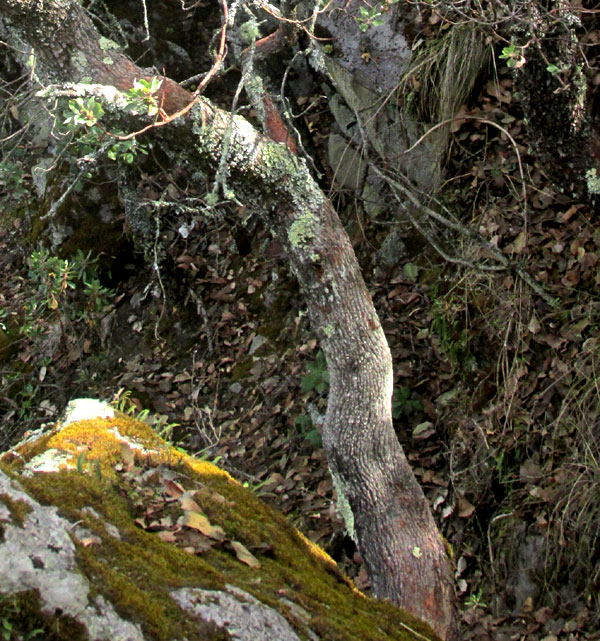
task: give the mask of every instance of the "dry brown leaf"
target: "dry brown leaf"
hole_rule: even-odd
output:
[[[468,518],[474,514],[475,508],[468,500],[464,498],[460,498],[458,506],[458,513],[459,517],[464,518]]]
[[[175,535],[174,532],[168,530],[158,531],[157,534],[158,538],[164,542],[170,543],[174,543],[177,540]]]
[[[235,553],[237,558],[242,562],[254,569],[260,569],[261,565],[259,561],[250,552],[243,544],[237,541],[231,541],[231,545]]]
[[[120,447],[120,453],[123,464],[124,469],[128,471],[134,467],[135,461],[135,456],[133,448],[129,444],[125,442],[121,442]]]
[[[174,481],[168,479],[164,479],[163,484],[165,488],[166,493],[170,496],[174,498],[178,498],[182,496],[185,491],[183,487],[179,484]]]
[[[414,428],[412,433],[412,437],[417,440],[421,440],[429,438],[435,431],[435,429],[432,422],[427,421],[422,423],[418,425]]]
[[[187,511],[191,511],[195,512],[202,513],[202,509],[196,502],[189,494],[184,494],[180,499],[180,503],[182,510]]]
[[[218,526],[213,526],[210,522],[207,517],[194,511],[186,511],[184,513],[182,524],[190,528],[197,530],[208,537],[218,541],[223,541],[226,537],[224,530]]]

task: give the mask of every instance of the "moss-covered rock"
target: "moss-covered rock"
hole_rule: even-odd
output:
[[[428,629],[388,603],[375,601],[359,593],[326,554],[224,471],[166,444],[144,423],[114,412],[108,405],[88,400],[82,414],[80,401],[53,429],[40,431],[0,457],[0,620],[8,621],[16,635],[32,633],[32,625],[51,639],[196,640],[346,640],[377,641],[433,639]]]

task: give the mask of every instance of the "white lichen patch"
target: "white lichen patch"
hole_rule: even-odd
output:
[[[600,178],[597,174],[596,168],[591,168],[585,173],[587,188],[589,193],[593,195],[600,194]]]
[[[86,55],[79,51],[73,55],[73,60],[76,64],[79,69],[82,70],[87,69],[89,66]]]
[[[37,473],[48,473],[57,472],[61,470],[75,467],[72,461],[72,454],[62,452],[56,449],[49,449],[32,458],[25,466],[23,472],[24,476],[31,476]]]
[[[112,418],[115,414],[114,409],[108,403],[95,399],[85,398],[75,399],[69,402],[66,408],[62,425],[65,426],[78,421],[95,418]]]
[[[352,509],[348,500],[344,492],[341,479],[332,471],[331,475],[334,489],[335,489],[337,497],[336,508],[338,513],[343,520],[345,524],[347,534],[353,541],[357,542],[354,524],[354,517]]]
[[[99,42],[101,49],[105,51],[114,50],[118,50],[121,48],[117,43],[110,39],[105,37],[100,37]]]
[[[317,237],[317,229],[318,221],[316,215],[309,211],[307,211],[292,223],[288,231],[288,239],[292,246],[292,247],[299,248],[305,247]]]
[[[82,97],[93,96],[103,100],[107,104],[114,104],[117,109],[123,109],[127,104],[127,97],[114,86],[98,84],[86,82],[83,78],[79,83],[68,85],[69,90],[73,93],[74,97]],[[35,93],[36,97],[54,100],[58,97],[62,97],[60,92],[64,90],[64,86],[58,89],[54,86],[48,86]]]

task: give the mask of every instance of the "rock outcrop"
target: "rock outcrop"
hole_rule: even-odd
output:
[[[29,436],[13,449],[0,455],[0,620],[13,639],[100,640],[115,641],[178,640],[294,641],[301,640],[421,641],[434,638],[427,628],[390,604],[369,599],[356,590],[327,555],[220,468],[190,456],[162,441],[147,424],[116,412],[104,403],[86,400],[71,403],[64,421]]]

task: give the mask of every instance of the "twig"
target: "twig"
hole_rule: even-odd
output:
[[[527,201],[525,181],[523,168],[519,150],[516,142],[510,133],[503,127],[495,122],[478,116],[462,115],[443,120],[432,127],[419,138],[413,145],[402,153],[407,154],[413,150],[427,137],[432,133],[441,127],[457,120],[475,120],[494,127],[504,133],[510,141],[515,151],[517,158],[522,185],[524,230],[527,235],[528,224],[527,207]]]
[[[402,184],[383,173],[376,165],[372,164],[373,170],[391,187],[392,191],[417,230],[424,235],[438,253],[447,261],[483,271],[499,271],[506,270],[514,272],[521,279],[537,294],[552,307],[556,307],[557,303],[523,268],[513,263],[496,248],[486,240],[477,232],[459,223],[451,221],[420,202],[413,192]],[[463,235],[474,239],[484,248],[499,262],[501,266],[495,267],[479,265],[448,256],[424,230],[408,210],[398,195],[397,190],[403,194],[418,208],[428,216]]]
[[[193,95],[194,98],[198,97],[203,90],[210,81],[212,77],[216,74],[219,69],[226,54],[226,38],[228,18],[228,9],[226,0],[222,0],[223,14],[223,22],[221,30],[221,36],[219,50],[215,62],[212,67],[198,86]]]
[[[107,142],[102,145],[99,150],[80,159],[78,163],[80,167],[80,171],[68,187],[58,199],[50,207],[47,213],[40,217],[40,220],[44,220],[55,215],[58,209],[76,186],[79,180],[89,169],[84,163],[95,163],[104,153],[107,150],[111,143]]]
[[[208,352],[211,356],[214,352],[214,347],[210,330],[209,325],[209,321],[207,312],[202,300],[200,296],[191,288],[189,288],[189,294],[196,304],[196,310],[198,314],[202,316],[204,323],[206,332],[207,340],[207,346]]]

